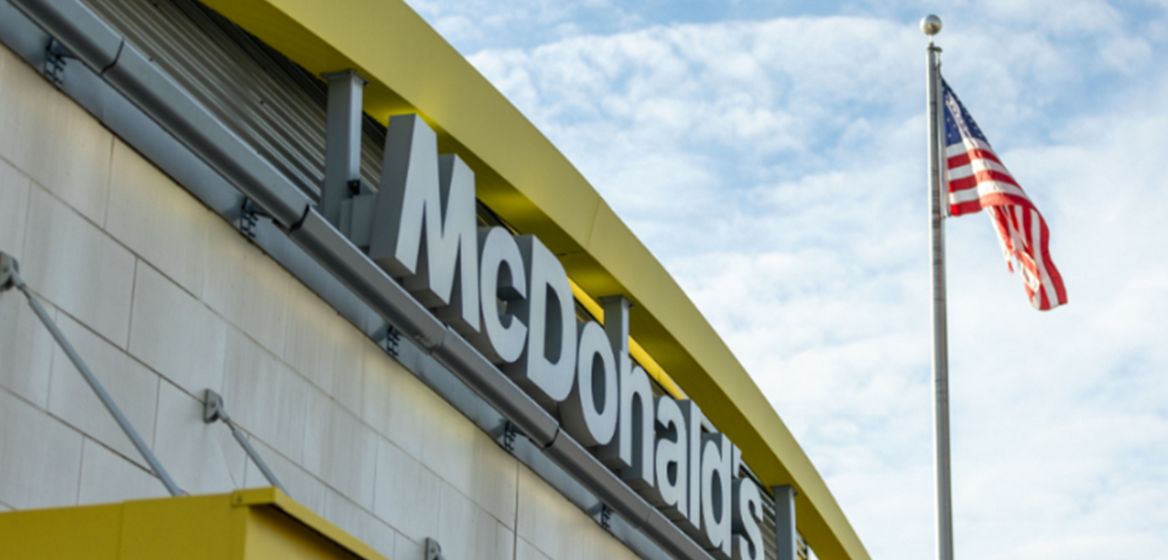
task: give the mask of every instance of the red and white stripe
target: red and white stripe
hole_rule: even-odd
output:
[[[1066,291],[1060,274],[1050,257],[1048,227],[1038,210],[999,159],[988,143],[976,138],[963,135],[962,142],[949,145],[946,149],[950,215],[958,216],[986,209],[998,234],[1009,270],[1014,271],[1013,263],[1017,261],[1027,295],[1033,306],[1040,310],[1048,310],[1067,303]]]

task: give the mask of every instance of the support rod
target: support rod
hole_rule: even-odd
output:
[[[228,426],[233,436],[270,484],[280,489],[284,494],[290,494],[256,450],[250,443],[243,432],[237,426],[227,413],[221,395],[210,389],[206,389],[204,395],[204,421],[209,424],[219,420]]]
[[[32,309],[89,385],[110,414],[169,492],[171,496],[179,496],[184,494],[158,460],[152,451],[120,409],[91,370],[69,342],[49,315],[43,306],[31,292],[21,278],[17,261],[9,255],[0,253],[0,291],[13,288],[23,293]]]
[[[930,40],[927,50],[927,86],[930,230],[930,246],[932,277],[933,377],[934,399],[933,403],[935,448],[936,517],[937,526],[936,553],[938,560],[952,560],[954,556],[951,485],[949,402],[947,328],[947,304],[944,253],[944,172],[942,166],[942,136],[944,129],[940,68],[940,48]],[[940,31],[941,21],[935,16],[928,16],[922,22],[922,30],[931,37]]]

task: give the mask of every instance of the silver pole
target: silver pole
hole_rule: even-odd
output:
[[[139,434],[96,377],[66,338],[44,308],[21,279],[17,262],[9,256],[0,252],[0,292],[12,287],[23,293],[32,309],[41,321],[117,423],[172,496],[181,496],[183,492],[174,481]]]
[[[937,529],[936,554],[938,560],[952,560],[954,556],[952,514],[950,445],[948,370],[947,323],[944,253],[944,187],[942,163],[942,135],[944,128],[941,93],[940,60],[941,48],[932,43],[932,37],[941,31],[941,21],[936,15],[929,15],[921,21],[922,31],[930,37],[927,53],[927,85],[930,229],[932,275],[933,375],[934,397],[933,409],[934,415],[936,506]]]

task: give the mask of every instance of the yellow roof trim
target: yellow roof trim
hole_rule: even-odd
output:
[[[236,491],[231,494],[231,502],[234,507],[272,506],[345,549],[363,558],[372,559],[379,559],[384,557],[370,546],[295,500],[276,487],[262,487]]]
[[[457,153],[476,171],[478,198],[518,230],[536,235],[560,258],[568,273],[584,292],[598,296],[623,294],[634,303],[629,323],[632,336],[688,394],[697,396],[705,414],[742,449],[745,460],[766,485],[795,485],[798,529],[821,559],[868,558],[867,552],[818,472],[740,363],[670,275],[601,198],[579,172],[525,117],[424,21],[401,0],[347,0],[341,3],[312,0],[203,0],[207,4],[309,70],[318,73],[353,68],[367,79],[364,110],[384,123],[390,115],[416,111],[438,131],[440,150]]]

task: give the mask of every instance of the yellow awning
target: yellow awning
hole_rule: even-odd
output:
[[[309,510],[275,488],[257,488],[225,494],[130,501],[112,504],[15,511],[0,513],[0,556],[7,560],[79,559],[92,560],[197,560],[378,559],[386,558],[360,541]]]

